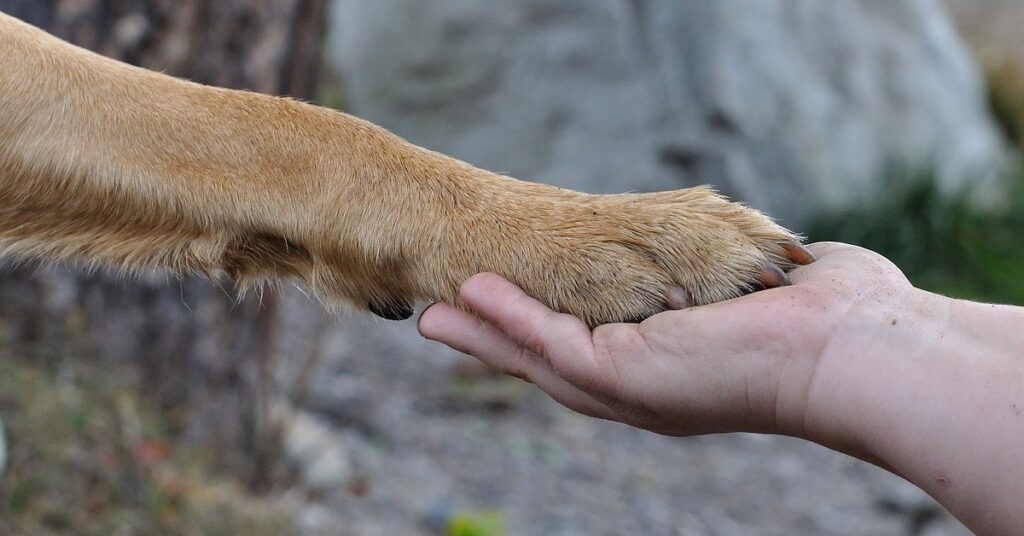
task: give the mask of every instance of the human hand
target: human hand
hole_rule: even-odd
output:
[[[485,321],[448,304],[436,304],[423,313],[418,326],[423,335],[476,357],[493,368],[530,381],[563,405],[587,415],[618,421],[668,435],[688,435],[742,431],[777,433],[806,437],[816,433],[811,416],[823,418],[835,410],[821,404],[816,382],[833,380],[831,356],[841,355],[860,345],[877,344],[854,332],[915,290],[897,268],[879,255],[852,246],[823,243],[810,248],[820,260],[790,272],[791,285],[708,306],[662,313],[639,324],[602,325],[591,332],[584,323],[571,316],[555,313],[495,274],[479,274],[462,285],[461,299]],[[866,365],[854,360],[849,366]]]
[[[657,314],[640,324],[606,324],[591,331],[576,318],[551,311],[493,273],[474,276],[461,287],[461,299],[484,320],[444,303],[430,307],[420,318],[421,334],[472,355],[494,368],[530,381],[561,403],[580,412],[674,436],[743,431],[784,434],[804,438],[883,466],[919,485],[977,533],[1013,534],[1024,524],[1019,498],[1024,495],[1024,467],[1018,446],[1024,441],[1021,394],[1024,390],[1024,309],[949,299],[914,288],[894,265],[877,254],[849,245],[826,243],[809,246],[819,260],[790,272],[791,285],[712,305]]]

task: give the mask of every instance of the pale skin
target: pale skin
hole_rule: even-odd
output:
[[[760,432],[800,437],[880,465],[920,486],[975,532],[982,534],[1019,534],[1024,520],[1024,308],[981,304],[948,298],[914,288],[894,265],[879,255],[845,244],[823,243],[810,246],[818,261],[790,272],[791,285],[712,305],[663,313],[638,324],[609,324],[591,330],[574,317],[553,312],[495,274],[478,274],[461,286],[461,298],[478,316],[443,303],[432,306],[419,318],[422,335],[474,356],[493,368],[532,382],[557,401],[581,413],[675,436],[736,432]]]

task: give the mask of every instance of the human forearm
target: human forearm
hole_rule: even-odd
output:
[[[1020,507],[1024,492],[1024,388],[1024,309],[959,301],[912,290],[897,308],[865,307],[873,313],[854,313],[850,319],[859,333],[840,331],[845,342],[823,355],[814,387],[816,399],[808,407],[832,408],[813,415],[812,439],[884,465],[924,489],[973,529],[982,534],[1010,534],[1024,525],[1024,512]]]

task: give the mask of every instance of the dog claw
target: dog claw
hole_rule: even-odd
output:
[[[666,291],[665,299],[667,305],[670,310],[680,310],[689,308],[693,306],[693,302],[688,292],[679,287],[672,287]]]
[[[783,270],[774,264],[763,265],[756,279],[756,281],[766,289],[781,287],[791,285],[790,280]]]
[[[808,249],[798,242],[787,242],[782,244],[782,248],[790,260],[798,265],[807,265],[812,263],[816,260],[814,255]]]
[[[377,316],[387,320],[399,321],[409,319],[414,313],[414,306],[406,302],[391,302],[384,304],[371,302],[367,306],[370,312]]]

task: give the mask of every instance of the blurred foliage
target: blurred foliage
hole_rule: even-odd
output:
[[[825,215],[812,224],[807,233],[810,241],[830,240],[856,244],[880,253],[898,265],[916,286],[954,297],[1002,303],[1024,304],[1024,171],[1016,171],[1007,178],[1009,193],[999,207],[984,207],[973,201],[969,191],[953,196],[940,192],[934,174],[924,173],[909,181],[893,181],[899,186],[844,213]]]
[[[453,516],[448,524],[447,536],[502,536],[504,532],[503,520],[499,512],[474,512],[472,513],[459,513]]]
[[[986,207],[972,201],[974,192],[966,191],[954,196],[941,192],[934,173],[920,173],[908,180],[895,180],[892,184],[903,184],[844,213],[824,215],[810,226],[807,234],[810,241],[830,240],[857,244],[882,254],[899,266],[913,283],[922,288],[955,297],[1012,304],[1024,304],[1024,165],[1018,165],[1006,174],[1004,202],[997,207]],[[1019,62],[1007,62],[987,70],[989,106],[994,118],[1009,140],[1024,150],[1024,71]],[[1024,162],[1018,154],[1017,162]]]
[[[987,69],[988,95],[990,109],[995,120],[1009,140],[1024,149],[1024,69],[1019,62],[1008,61]]]
[[[122,369],[79,359],[25,361],[0,354],[0,411],[7,429],[9,459],[0,483],[0,534],[51,535],[166,534],[201,535],[274,535],[288,533],[288,518],[282,510],[245,495],[237,485],[211,478],[209,468],[196,456],[172,445],[160,413]]]
[[[339,74],[333,69],[329,68],[324,68],[320,73],[320,78],[316,95],[316,104],[326,107],[342,111],[346,111],[347,105],[343,89],[344,85]]]

